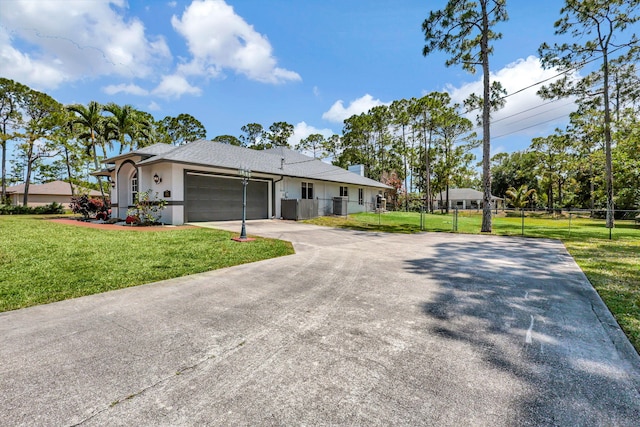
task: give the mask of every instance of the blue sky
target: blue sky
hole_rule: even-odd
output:
[[[0,75],[48,93],[62,103],[114,102],[133,105],[158,117],[190,113],[205,125],[209,139],[222,134],[240,135],[242,125],[255,122],[267,128],[275,121],[285,121],[296,126],[292,144],[312,133],[341,133],[343,118],[366,111],[373,106],[403,98],[420,97],[432,91],[447,91],[459,102],[480,88],[480,75],[472,75],[455,66],[446,69],[444,53],[422,57],[423,36],[421,24],[430,11],[443,7],[446,1],[408,0],[152,0],[0,0]],[[510,93],[556,74],[555,70],[542,70],[536,53],[540,43],[558,41],[552,26],[564,2],[557,0],[526,1],[510,0],[507,5],[510,20],[498,27],[504,38],[496,43],[491,62],[492,71]],[[509,98],[505,109],[494,115],[492,153],[525,149],[532,137],[547,135],[557,126],[563,126],[574,106],[567,99],[546,105],[535,94],[536,87]]]

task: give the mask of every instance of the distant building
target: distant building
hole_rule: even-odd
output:
[[[58,180],[43,184],[29,184],[28,205],[32,207],[46,205],[55,202],[64,205],[66,209],[71,202],[72,193],[69,182]],[[12,205],[22,205],[25,191],[25,183],[18,185],[7,187],[7,194]],[[99,191],[80,188],[76,188],[76,194],[87,194],[92,197],[102,197]]]
[[[479,210],[483,208],[483,192],[468,188],[449,189],[449,209],[456,209],[470,210],[472,209]],[[446,209],[447,197],[445,190],[437,195],[434,201],[434,209]],[[492,207],[502,209],[504,208],[504,199],[491,195]]]

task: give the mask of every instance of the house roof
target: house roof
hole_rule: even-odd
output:
[[[43,184],[29,184],[29,195],[46,195],[67,196],[71,196],[71,190],[68,182],[58,180]],[[25,188],[25,184],[21,184],[7,187],[7,194],[24,194]],[[101,196],[101,192],[94,190],[89,190],[88,194],[92,196]],[[76,186],[76,190],[87,191],[86,189],[83,189]]]
[[[483,200],[483,192],[474,189],[468,188],[455,188],[453,189],[449,189],[449,200]],[[446,200],[446,192],[444,191],[435,196],[437,200]],[[501,200],[501,198],[492,195],[492,200]]]
[[[324,181],[336,182],[380,188],[390,188],[389,186],[311,157],[282,147],[266,150],[256,150],[205,140],[199,140],[184,145],[175,147],[165,144],[155,144],[167,146],[161,148],[157,154],[138,162],[140,166],[163,162],[175,162],[208,167],[217,167],[236,170],[241,169],[248,169],[254,172]],[[115,158],[104,160],[108,162]]]
[[[173,150],[173,149],[178,148],[172,145],[163,143],[158,143],[150,146],[145,147],[125,153],[109,158],[103,160],[102,163],[113,163],[117,160],[129,157],[136,156],[140,156],[144,159],[154,156],[163,154]]]

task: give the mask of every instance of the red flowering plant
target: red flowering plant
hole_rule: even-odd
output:
[[[93,215],[95,215],[96,219],[101,219],[105,220],[109,218],[108,208],[105,202],[101,199],[91,198],[87,195],[79,195],[71,198],[71,202],[70,207],[73,213],[82,215],[85,221],[89,219]]]

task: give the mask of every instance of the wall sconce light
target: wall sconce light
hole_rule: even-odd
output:
[[[114,188],[115,188],[116,184],[116,183],[115,181],[111,181],[111,187]]]
[[[154,173],[153,180],[156,185],[157,184],[161,183],[162,181],[161,177],[156,173],[155,175]]]

